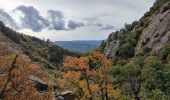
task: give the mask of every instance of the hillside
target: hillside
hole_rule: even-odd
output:
[[[26,100],[31,99],[35,100],[35,98],[38,99],[42,100],[42,98],[46,100],[50,100],[55,97],[52,90],[54,85],[54,80],[55,82],[54,76],[55,70],[62,66],[64,57],[67,56],[80,56],[80,55],[73,53],[58,46],[54,45],[49,41],[40,40],[40,39],[33,37],[24,35],[20,33],[18,33],[7,27],[1,22],[0,23],[0,99],[6,100],[10,100],[11,98],[19,100]]]
[[[94,50],[98,48],[102,41],[97,40],[99,41],[95,40],[97,41],[93,40],[95,41],[90,40],[92,41],[88,40],[90,41],[87,40],[85,41],[58,41],[54,42],[55,44],[59,46],[64,48],[65,49],[72,51],[86,52],[92,50]]]
[[[10,45],[15,48],[19,51],[23,52],[25,55],[29,56],[30,59],[35,62],[41,65],[52,69],[56,67],[56,66],[60,66],[60,64],[62,64],[63,57],[66,55],[78,55],[76,54],[75,54],[58,46],[54,45],[49,41],[44,41],[39,39],[35,37],[28,36],[18,33],[7,27],[1,22],[0,21],[0,26],[1,38],[5,38],[8,40],[6,41],[11,41],[9,45]]]
[[[138,21],[134,21],[133,23],[129,25],[125,24],[125,28],[123,28],[119,31],[111,33],[106,41],[103,41],[97,51],[104,53],[107,58],[111,59],[113,63],[114,63],[110,73],[115,78],[114,83],[117,87],[121,89],[121,93],[127,96],[126,99],[130,100],[133,98],[136,100],[150,100],[148,99],[155,100],[169,100],[170,96],[170,58],[170,0],[157,0],[147,13],[145,13],[143,17]]]
[[[48,84],[49,86],[52,82],[52,80],[50,76],[46,71],[47,70],[45,67],[38,65],[38,63],[37,62],[41,60],[38,60],[34,61],[32,56],[28,53],[24,53],[28,50],[29,52],[29,48],[25,48],[23,47],[27,45],[22,45],[20,44],[22,40],[23,37],[24,36],[17,33],[6,27],[5,27],[3,23],[1,23],[0,26],[0,99],[5,100],[9,100],[12,98],[20,100],[26,100],[28,97],[27,95],[29,94],[36,94],[36,96],[34,95],[29,95],[29,99],[30,98],[35,99],[35,98],[40,99],[42,98],[47,99],[51,97],[52,97],[51,93],[50,91],[46,92],[39,92],[42,91],[47,91],[47,89],[38,90],[39,85],[42,88]],[[33,76],[37,78],[42,81],[42,80],[46,82],[47,83],[43,84],[39,81],[34,79],[31,79],[28,77]],[[30,39],[31,39],[31,37],[25,36],[26,37]],[[33,49],[30,53],[34,53]],[[42,63],[42,65],[46,64],[48,63]],[[21,43],[25,43],[27,42],[23,42]]]

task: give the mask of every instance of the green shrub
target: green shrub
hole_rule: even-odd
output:
[[[153,49],[148,47],[143,47],[142,52],[144,54],[146,54],[151,53],[149,52]]]
[[[126,44],[121,45],[116,53],[116,55],[117,55],[122,58],[130,58],[134,56],[135,51],[133,47],[132,47],[130,43],[126,43]]]
[[[168,43],[163,47],[162,47],[158,54],[158,57],[164,61],[165,62],[167,62],[167,59],[170,53],[170,43]]]
[[[159,33],[155,34],[154,38],[155,38],[159,37]]]

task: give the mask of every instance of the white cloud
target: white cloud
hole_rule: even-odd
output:
[[[124,23],[130,23],[135,20],[137,20],[141,17],[142,17],[145,12],[149,10],[155,0],[0,0],[1,1],[0,6],[2,8],[11,11],[17,7],[21,5],[29,6],[33,6],[39,13],[44,19],[47,15],[47,11],[51,9],[54,10],[61,11],[64,17],[65,17],[64,20],[67,27],[69,20],[73,20],[77,22],[81,22],[81,21],[85,22],[87,26],[85,26],[76,30],[64,30],[59,31],[49,30],[43,30],[43,32],[39,33],[38,31],[37,33],[29,31],[30,35],[33,35],[39,37],[44,37],[49,38],[53,40],[67,40],[90,39],[103,39],[107,38],[108,34],[115,30],[102,30],[102,31],[97,27],[94,26],[94,24],[100,23],[105,26],[107,25],[111,25],[115,27],[114,28],[118,29],[124,26]],[[19,18],[16,15],[12,17],[17,20]],[[27,32],[25,29],[19,31],[23,32]],[[63,35],[66,35],[66,38],[63,38]],[[20,21],[15,21],[18,22]]]

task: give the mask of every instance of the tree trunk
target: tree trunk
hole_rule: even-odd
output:
[[[104,100],[104,92],[102,87],[101,89],[101,94],[102,92],[101,96],[102,100]]]
[[[90,85],[86,72],[84,73],[85,75],[85,79],[87,83],[87,89],[89,90],[90,96],[89,100],[93,100],[92,97],[92,92],[90,88]]]
[[[139,96],[138,98],[138,93],[135,93],[135,100],[140,100]]]
[[[106,100],[109,100],[107,89],[107,85],[108,83],[106,79],[105,88],[105,94]],[[106,78],[107,78],[107,77],[106,76]]]
[[[105,94],[106,100],[109,100],[108,93],[107,94],[107,90],[106,88]]]
[[[12,73],[11,74],[12,71],[15,67],[16,61],[18,56],[17,54],[13,61],[10,68],[9,68],[7,81],[6,82],[4,86],[3,87],[2,91],[0,93],[0,99],[2,99],[4,95],[5,90],[6,90],[8,83],[10,82]]]

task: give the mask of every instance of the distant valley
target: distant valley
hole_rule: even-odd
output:
[[[103,40],[81,40],[83,41],[79,40],[81,41],[77,40],[79,41],[57,41],[53,43],[59,46],[64,48],[65,49],[72,51],[86,52],[92,50],[96,49],[97,48],[98,48],[102,41]]]

